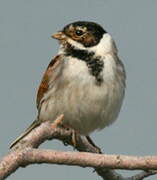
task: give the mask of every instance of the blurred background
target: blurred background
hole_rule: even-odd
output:
[[[0,0],[0,96],[0,117],[1,121],[0,132],[0,157],[4,156],[8,151],[9,144],[35,119],[37,113],[35,101],[37,88],[41,79],[42,75],[51,59],[57,53],[59,45],[56,40],[51,39],[51,34],[61,29],[67,24],[74,21],[83,20],[94,21],[102,25],[114,38],[119,50],[119,55],[125,66],[127,74],[127,84],[126,95],[122,110],[118,119],[113,125],[101,131],[92,134],[92,138],[96,143],[105,153],[110,154],[141,155],[157,155],[156,135],[157,119],[156,117],[157,107],[157,49],[156,43],[157,39],[157,24],[156,20],[157,14],[157,1],[153,0],[131,0],[133,1],[125,0],[78,0],[80,1],[69,0],[65,1],[61,0],[48,0],[44,1],[40,0],[9,0]],[[51,179],[74,180],[86,179],[97,180],[101,179],[89,168],[84,168],[41,164],[43,165],[31,165],[24,169],[21,168],[9,177],[10,180],[32,179],[45,180]],[[74,150],[69,147],[64,147],[60,141],[50,141],[44,143],[40,148],[54,149],[68,151]],[[136,171],[119,171],[125,176],[129,176]],[[153,176],[146,179],[155,180],[157,176]]]

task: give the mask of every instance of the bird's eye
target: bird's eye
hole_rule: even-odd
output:
[[[76,30],[76,35],[79,36],[83,35],[85,33],[81,30]]]

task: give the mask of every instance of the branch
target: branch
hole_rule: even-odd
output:
[[[30,148],[26,148],[25,150],[15,151],[12,152],[2,159],[1,163],[0,164],[0,177],[4,178],[8,172],[8,175],[15,171],[17,168],[21,166],[21,167],[36,163],[60,164],[77,166],[86,167],[93,167],[97,169],[101,168],[110,169],[126,169],[130,170],[141,169],[157,169],[157,158],[156,156],[148,157],[150,156],[142,157],[127,156],[121,155],[120,156],[114,155],[106,155],[96,154],[84,152],[63,152],[48,150],[42,150]],[[147,172],[140,174],[145,176]],[[139,175],[136,175],[136,179],[139,178]],[[153,173],[149,174],[150,175]],[[135,180],[135,175],[134,178]]]
[[[34,163],[45,163],[58,164],[75,165],[83,167],[94,167],[96,172],[105,180],[142,180],[143,178],[153,174],[151,171],[141,173],[135,176],[128,178],[124,178],[119,174],[112,170],[106,170],[109,169],[131,169],[129,170],[137,169],[141,169],[145,170],[152,169],[157,169],[157,156],[138,157],[118,155],[106,155],[98,154],[98,149],[91,144],[87,139],[87,138],[77,135],[77,140],[76,149],[80,151],[87,151],[85,152],[60,152],[47,150],[43,150],[33,149],[38,147],[41,143],[48,139],[58,139],[62,141],[67,144],[72,145],[72,130],[68,130],[61,128],[56,128],[52,129],[52,124],[47,122],[40,125],[18,143],[14,148],[12,152],[11,152],[0,161],[0,179],[3,179],[8,176],[13,172],[19,167],[22,167]],[[156,173],[154,170],[154,175]],[[93,153],[86,153],[91,152]]]

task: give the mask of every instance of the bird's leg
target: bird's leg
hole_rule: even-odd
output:
[[[56,126],[62,125],[63,117],[64,119],[64,114],[62,114],[52,123],[51,127],[54,128],[58,127]]]
[[[97,146],[95,144],[91,138],[89,137],[91,136],[86,136],[87,139],[90,144],[96,148],[98,153],[101,154],[102,154],[101,149]]]
[[[77,136],[78,132],[70,126],[65,124],[61,126],[66,129],[71,131],[71,139],[73,147],[76,148],[77,144]]]
[[[72,128],[68,125],[66,125],[62,123],[64,116],[64,114],[62,114],[52,123],[51,127],[54,128],[55,128],[60,125],[62,127],[66,129],[70,129],[72,133],[71,137],[72,143],[72,144],[74,147],[75,148],[77,144],[77,132]]]
[[[72,130],[72,143],[74,147],[75,149],[77,145],[77,133],[73,128]]]

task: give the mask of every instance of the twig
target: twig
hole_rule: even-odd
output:
[[[138,174],[128,178],[125,180],[142,180],[147,177],[153,175],[157,174],[157,171],[155,170],[149,170],[147,171],[143,171],[140,173],[138,173]]]

